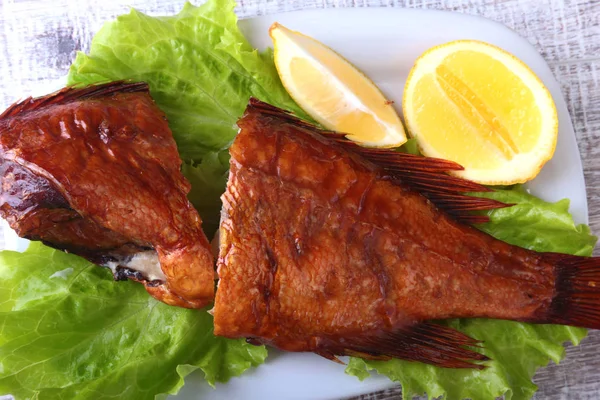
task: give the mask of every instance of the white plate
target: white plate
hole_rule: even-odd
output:
[[[240,26],[253,45],[261,50],[272,45],[268,33],[269,26],[276,20],[291,29],[298,30],[330,46],[366,73],[395,104],[399,113],[405,80],[416,58],[430,47],[456,39],[478,39],[494,44],[512,53],[529,65],[550,90],[557,106],[559,119],[559,135],[556,153],[537,178],[528,185],[532,193],[548,201],[555,201],[567,197],[571,199],[571,211],[577,222],[588,223],[586,192],[580,157],[569,115],[558,84],[544,60],[527,41],[505,26],[483,18],[454,13],[437,11],[381,8],[377,9],[344,9],[314,10],[272,15],[240,21]],[[270,351],[267,363],[213,390],[200,379],[190,377],[177,399],[327,399],[351,396],[388,388],[394,385],[384,376],[374,376],[362,382],[344,373],[344,367],[312,354],[295,354]]]
[[[548,201],[554,201],[567,197],[571,200],[571,211],[577,223],[588,223],[585,185],[580,158],[572,126],[560,88],[544,60],[528,42],[504,26],[486,19],[454,13],[435,11],[380,8],[376,9],[341,9],[315,10],[273,15],[241,21],[240,26],[253,45],[261,49],[271,45],[267,28],[275,21],[314,37],[336,50],[366,73],[383,91],[389,99],[394,100],[399,112],[404,83],[415,59],[430,47],[455,39],[479,39],[496,45],[516,55],[532,68],[546,85],[552,94],[558,110],[559,122],[559,137],[555,156],[544,168],[539,176],[528,186],[532,193]],[[207,385],[199,374],[190,376],[176,399],[325,399],[346,397],[388,388],[395,385],[383,376],[374,376],[362,382],[344,373],[344,367],[312,354],[281,353],[271,350],[267,363],[213,390]],[[6,231],[9,248],[21,247],[12,233]]]

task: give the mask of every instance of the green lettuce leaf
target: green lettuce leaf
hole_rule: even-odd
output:
[[[409,138],[406,143],[403,144],[398,150],[398,151],[407,153],[415,155],[421,155],[420,151],[419,151],[416,139],[412,138]]]
[[[416,395],[428,394],[428,398],[442,397],[449,399],[461,399],[484,400],[496,398],[504,394],[506,400],[530,399],[538,388],[531,380],[538,368],[547,365],[550,360],[558,364],[564,356],[563,343],[568,341],[576,345],[586,336],[586,329],[555,325],[535,325],[510,321],[477,319],[448,320],[448,325],[484,342],[484,353],[492,359],[485,370],[463,370],[438,368],[428,365],[400,360],[382,361],[367,361],[352,357],[345,372],[364,380],[374,370],[401,384],[403,389],[403,399],[410,399]],[[568,211],[569,203],[567,199],[554,203],[545,202],[529,194],[521,186],[477,195],[487,197],[515,205],[509,208],[500,209],[489,212],[490,222],[477,227],[497,238],[519,246],[538,251],[549,251],[590,256],[597,240],[586,225],[575,225]]]
[[[186,161],[200,162],[208,152],[224,150],[228,147],[237,132],[236,121],[242,114],[251,96],[305,116],[304,112],[292,100],[281,84],[270,52],[260,53],[251,46],[237,27],[237,18],[233,11],[236,2],[230,0],[209,1],[198,8],[187,2],[179,15],[168,17],[152,17],[132,9],[129,14],[120,16],[114,21],[105,24],[92,40],[89,56],[80,52],[71,66],[68,77],[68,84],[87,84],[105,81],[125,79],[144,81],[149,84],[152,97],[167,116],[182,158]]]
[[[153,399],[158,393],[175,393],[183,384],[183,377],[194,370],[201,369],[209,383],[224,382],[253,366],[263,363],[266,357],[266,348],[249,345],[242,340],[230,340],[213,336],[212,317],[204,310],[190,310],[168,306],[150,297],[139,283],[127,282],[115,283],[107,269],[100,268],[79,257],[54,250],[35,242],[23,253],[4,251],[0,253],[0,366],[0,394],[12,393],[17,399]]]
[[[506,242],[526,248],[543,252],[556,252],[587,256],[592,254],[597,238],[591,234],[590,228],[584,224],[576,225],[569,213],[569,199],[564,199],[555,203],[549,203],[529,194],[520,185],[510,189],[497,189],[493,192],[477,194],[478,196],[492,198],[505,203],[514,205],[508,208],[500,209],[490,212],[490,223],[482,224],[479,228],[497,238]]]
[[[226,150],[222,152],[212,152],[205,155],[201,163],[197,165],[190,163],[184,163],[182,167],[182,172],[192,186],[188,198],[198,211],[202,219],[203,223],[202,227],[208,238],[211,239],[218,228],[220,220],[220,212],[222,205],[220,197],[225,191],[228,176],[229,162],[229,154]]]

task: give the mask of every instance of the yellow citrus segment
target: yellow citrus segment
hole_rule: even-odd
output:
[[[438,85],[434,76],[430,75],[423,78],[419,91],[415,95],[415,102],[421,104],[419,112],[414,116],[414,123],[420,127],[421,131],[431,132],[428,137],[432,147],[441,154],[453,156],[452,160],[462,165],[469,165],[476,168],[498,167],[502,162],[503,154],[487,140],[481,140],[482,132],[470,124],[467,116],[461,113],[457,105],[448,100],[442,88]],[[461,140],[457,140],[448,132],[461,132]],[[474,154],[487,154],[486,158],[473,157]]]
[[[510,54],[494,46],[482,42],[465,40],[447,43],[429,50],[417,60],[406,83],[403,101],[404,113],[409,134],[416,138],[420,149],[425,155],[453,160],[466,167],[456,175],[485,184],[504,184],[521,183],[534,178],[553,154],[556,144],[558,125],[557,113],[551,95],[536,75],[522,62]]]
[[[379,89],[360,71],[337,53],[316,40],[275,23],[269,31],[274,44],[274,54],[275,64],[283,84],[294,100],[313,118],[327,128],[349,134],[348,138],[366,146],[381,147],[397,147],[407,141],[403,126],[392,104],[388,102]]]
[[[491,122],[496,124],[504,136],[516,135],[522,131],[536,133],[529,135],[524,135],[516,139],[521,147],[518,151],[523,152],[531,151],[538,139],[541,126],[541,113],[539,107],[529,107],[517,108],[522,105],[530,105],[536,102],[532,89],[519,76],[512,72],[508,66],[489,55],[473,51],[461,51],[446,58],[442,64],[438,67],[450,74],[463,86],[477,88],[477,93],[470,92],[492,113],[490,117],[497,118]],[[443,74],[437,74],[444,80]]]

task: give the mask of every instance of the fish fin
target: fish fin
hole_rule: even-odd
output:
[[[555,264],[556,274],[556,292],[548,309],[537,319],[532,322],[558,324],[575,326],[593,329],[600,329],[600,258],[576,256],[554,253],[545,253],[544,260]]]
[[[410,187],[423,195],[439,208],[443,210],[461,222],[472,224],[489,222],[489,216],[481,214],[473,214],[473,211],[483,211],[512,206],[492,199],[470,196],[462,193],[469,192],[488,192],[493,191],[483,185],[454,176],[448,175],[448,172],[464,170],[462,166],[452,161],[426,157],[403,153],[394,150],[363,147],[348,139],[345,134],[319,128],[296,117],[291,113],[251,97],[248,109],[256,109],[262,113],[271,115],[297,126],[302,127],[327,137],[347,150],[359,155],[382,169],[392,179]]]
[[[262,101],[254,97],[250,97],[249,102],[244,115],[254,112],[253,111],[276,117],[281,120],[291,123],[294,125],[305,128],[320,134],[329,134],[336,135],[334,134],[345,136],[334,131],[326,130],[323,129],[297,117],[291,112],[277,107]],[[241,120],[245,118],[242,116]]]
[[[355,356],[368,359],[383,360],[398,358],[410,361],[421,362],[441,367],[452,368],[469,368],[482,369],[486,366],[476,363],[489,360],[486,356],[474,350],[473,348],[481,348],[480,342],[454,329],[433,323],[423,322],[400,330],[356,337],[345,338],[344,341],[328,348],[331,354]]]
[[[325,358],[338,364],[344,365],[344,363],[334,354],[329,351],[321,350],[316,350],[315,353]]]
[[[58,91],[42,97],[34,98],[30,97],[15,103],[7,108],[0,116],[0,119],[7,118],[55,104],[64,104],[73,101],[88,98],[106,97],[115,93],[134,92],[149,92],[148,83],[140,82],[115,81],[106,83],[81,87],[73,86],[64,88]]]
[[[472,211],[482,211],[512,206],[492,199],[466,195],[465,192],[488,192],[492,190],[480,184],[447,174],[453,171],[461,171],[463,167],[452,161],[414,155],[387,149],[365,148],[339,135],[325,134],[342,146],[358,154],[383,169],[390,178],[398,181],[423,195],[438,207],[462,222],[471,224],[489,222],[489,216],[481,214],[473,214]]]

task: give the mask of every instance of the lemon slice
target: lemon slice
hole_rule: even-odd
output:
[[[327,128],[349,134],[348,138],[364,146],[377,147],[398,147],[407,141],[403,126],[391,103],[387,100],[373,82],[346,60],[331,49],[316,40],[297,32],[288,29],[275,22],[269,32],[274,44],[274,56],[275,64],[283,85],[295,101],[313,118]]]
[[[507,184],[522,183],[534,178],[553,154],[556,146],[558,127],[557,112],[550,93],[540,80],[524,63],[505,51],[486,43],[470,40],[463,40],[447,43],[430,49],[417,60],[407,79],[403,99],[403,110],[409,135],[416,138],[418,146],[424,155],[452,160],[462,165],[466,169],[454,174],[484,184]]]

